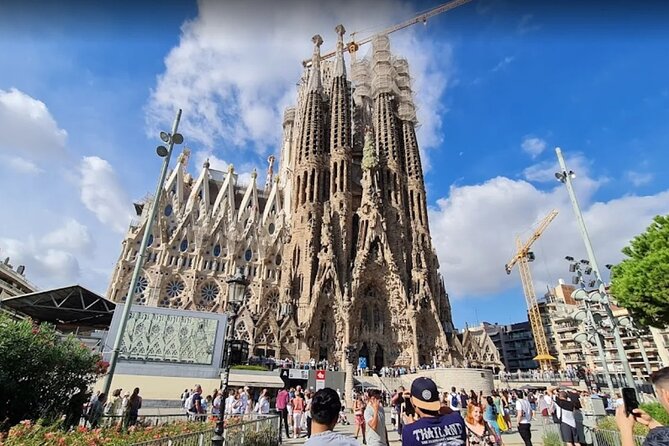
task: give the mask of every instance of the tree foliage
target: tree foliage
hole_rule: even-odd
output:
[[[47,324],[36,326],[29,320],[14,320],[0,313],[0,430],[4,430],[24,419],[33,420],[40,419],[55,420],[64,415],[81,410],[81,406],[86,400],[87,389],[105,370],[105,365],[98,354],[93,352],[73,337],[63,337]]]
[[[669,216],[657,216],[645,232],[635,237],[622,251],[627,258],[613,268],[611,290],[620,305],[630,310],[633,316],[643,325],[648,326],[663,327],[669,325]]]

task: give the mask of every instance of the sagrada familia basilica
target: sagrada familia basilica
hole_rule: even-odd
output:
[[[187,172],[189,152],[184,150],[165,184],[142,273],[136,285],[135,304],[218,312],[226,311],[226,280],[241,266],[250,280],[245,302],[236,321],[236,338],[248,341],[253,354],[304,361],[326,359],[331,363],[344,364],[347,350],[356,357],[366,357],[370,368],[432,364],[459,366],[499,364],[499,356],[489,337],[457,334],[452,323],[451,307],[430,235],[422,166],[416,134],[416,115],[407,60],[392,56],[388,36],[379,34],[372,42],[372,58],[352,59],[349,77],[344,58],[343,26],[337,26],[337,51],[333,60],[321,60],[321,36],[314,36],[313,60],[306,65],[298,87],[296,106],[285,109],[279,173],[274,177],[272,156],[266,184],[258,185],[254,172],[248,185],[241,185],[232,166],[225,172],[213,170],[207,162],[195,177]],[[125,301],[135,260],[146,225],[149,205],[136,204],[138,219],[130,226],[107,294],[115,301]]]

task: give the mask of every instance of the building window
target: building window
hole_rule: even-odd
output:
[[[213,251],[213,255],[216,257],[220,256],[221,252],[221,248],[220,244],[218,244],[214,246]]]
[[[188,241],[187,239],[183,239],[181,242],[180,246],[180,250],[181,252],[185,252],[188,248]]]
[[[167,217],[171,216],[173,211],[172,205],[168,204],[165,208],[164,211],[164,215]]]
[[[246,250],[244,254],[244,257],[247,262],[250,261],[251,261],[253,254],[252,250],[250,248]]]

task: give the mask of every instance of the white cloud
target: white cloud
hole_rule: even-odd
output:
[[[637,187],[649,184],[654,179],[654,175],[649,172],[627,171],[625,174],[626,179],[630,182]]]
[[[54,230],[43,237],[41,241],[44,245],[53,248],[57,248],[86,254],[90,254],[93,247],[93,242],[89,232],[88,227],[82,224],[73,218],[67,220],[63,226]]]
[[[544,293],[546,284],[555,284],[559,278],[571,279],[564,256],[571,255],[577,258],[586,258],[585,251],[564,186],[558,183],[552,188],[541,190],[523,180],[496,177],[481,184],[466,186],[452,186],[448,197],[437,200],[437,207],[430,210],[430,219],[433,238],[449,292],[455,297],[494,294],[517,286],[519,279],[515,271],[509,278],[504,271],[504,265],[511,258],[514,251],[516,235],[520,234],[522,240],[526,240],[538,222],[554,207],[560,213],[533,247],[537,260],[531,265],[538,296]],[[636,235],[644,230],[655,215],[669,213],[669,190],[650,196],[627,196],[605,202],[593,202],[590,198],[592,191],[580,202],[599,264],[616,263],[622,258],[621,249]],[[575,179],[576,189],[598,188],[598,181],[587,176],[586,170]]]
[[[29,174],[33,175],[43,172],[43,169],[39,168],[34,162],[27,160],[21,157],[11,157],[6,160],[8,167],[18,173]]]
[[[517,34],[522,35],[539,30],[542,26],[534,22],[534,18],[533,14],[526,14],[521,17],[518,23],[516,29]]]
[[[123,233],[127,230],[130,219],[130,202],[123,190],[117,176],[109,162],[96,156],[88,156],[83,158],[79,167],[80,179],[80,197],[85,206],[103,223],[108,226],[116,232]]]
[[[547,145],[546,141],[540,138],[528,135],[524,137],[521,143],[521,147],[523,151],[529,154],[533,159],[542,153],[546,149]]]
[[[495,72],[496,72],[502,69],[503,69],[510,64],[515,60],[515,56],[506,56],[490,71]]]
[[[14,156],[20,156],[23,160],[48,159],[54,159],[63,154],[67,137],[67,132],[60,128],[44,103],[12,87],[9,91],[0,90],[0,153],[5,153]],[[26,168],[27,164],[15,161],[21,167]]]
[[[184,109],[181,132],[189,138],[201,142],[210,151],[219,146],[233,146],[265,152],[279,146],[283,107],[295,101],[295,85],[302,72],[301,61],[312,53],[311,36],[319,32],[324,38],[323,52],[333,49],[336,41],[334,27],[339,23],[345,23],[349,32],[364,29],[369,30],[371,17],[378,30],[414,15],[409,5],[398,1],[363,3],[346,0],[337,3],[293,1],[268,3],[260,0],[244,2],[218,2],[206,0],[199,2],[199,17],[184,23],[179,44],[171,50],[165,60],[166,70],[158,79],[147,108],[147,121],[151,134],[158,128],[168,128],[177,107]],[[441,116],[446,110],[439,103],[447,85],[451,51],[450,46],[418,37],[411,28],[392,36],[392,46],[396,53],[409,59],[417,93],[418,117],[422,125],[419,134],[423,148],[435,147],[441,140]],[[359,52],[359,58],[369,50],[364,46]]]
[[[21,264],[26,266],[25,276],[32,282],[38,281],[41,286],[51,287],[62,286],[76,281],[80,275],[80,266],[78,260],[72,253],[60,249],[48,248],[29,237],[26,241],[9,238],[0,238],[0,251],[3,257],[10,257],[10,261],[16,267]]]

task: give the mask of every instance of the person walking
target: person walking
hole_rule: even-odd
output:
[[[90,404],[88,412],[88,420],[90,428],[93,429],[97,428],[99,422],[103,414],[106,401],[106,393],[100,393],[94,401]]]
[[[465,420],[465,424],[467,428],[467,432],[468,446],[500,446],[502,443],[501,438],[492,427],[484,418],[483,413],[483,409],[480,405],[474,404],[469,404],[467,410]]]
[[[316,392],[311,403],[312,428],[311,437],[305,442],[305,446],[359,446],[359,443],[352,438],[333,432],[334,428],[337,423],[341,409],[341,401],[335,390],[330,388],[325,388]]]
[[[275,405],[276,409],[279,413],[280,417],[280,424],[279,429],[280,433],[283,425],[285,429],[286,438],[290,438],[289,432],[288,419],[288,412],[287,407],[290,396],[287,386],[284,386],[284,388],[278,392]]]
[[[533,412],[529,402],[524,398],[524,394],[522,391],[518,391],[517,395],[518,397],[515,406],[517,417],[518,431],[526,446],[532,446],[531,439],[531,421],[533,417]]]
[[[497,421],[498,415],[497,409],[491,396],[488,396],[483,399],[484,400],[483,415],[483,419],[492,427],[495,432],[497,436],[501,436],[501,430],[499,425]]]
[[[450,406],[446,414],[440,414],[441,404],[437,387],[434,381],[425,377],[419,377],[414,380],[411,386],[410,402],[419,418],[415,422],[409,417],[404,417],[405,424],[402,431],[402,446],[427,446],[434,445],[465,446],[467,439],[466,427],[463,419],[459,412],[450,411]]]
[[[269,414],[270,408],[270,404],[269,397],[267,389],[263,389],[261,393],[255,408],[254,412],[265,415],[265,414]]]
[[[357,441],[359,433],[362,432],[362,440],[363,444],[366,444],[366,424],[364,415],[365,405],[362,395],[358,395],[357,399],[354,402],[354,414],[355,426],[356,426],[354,435]]]
[[[372,389],[368,391],[368,403],[364,413],[365,422],[369,428],[367,431],[367,444],[370,446],[389,446],[388,437],[385,422],[385,414],[381,402],[381,392],[377,389]]]
[[[105,422],[105,426],[114,426],[118,424],[122,417],[122,405],[123,399],[121,396],[122,389],[119,388],[114,390],[112,394],[112,398],[108,400],[105,406],[104,410],[104,414],[107,419]]]
[[[311,434],[312,417],[311,413],[311,409],[313,398],[313,394],[311,390],[308,390],[305,395],[305,409],[303,417],[306,419],[306,434],[307,438],[310,438]]]

